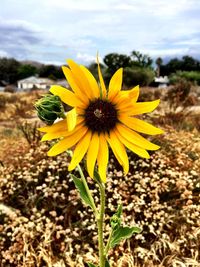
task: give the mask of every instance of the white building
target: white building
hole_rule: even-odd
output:
[[[18,81],[17,84],[18,89],[21,90],[41,89],[47,90],[52,86],[50,85],[56,84],[56,82],[50,79],[46,78],[40,78],[33,76],[26,78]]]
[[[158,77],[155,77],[154,81],[158,86],[158,88],[166,88],[169,84],[169,78],[166,76],[162,77],[162,76]]]

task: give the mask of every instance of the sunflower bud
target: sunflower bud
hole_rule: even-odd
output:
[[[118,227],[119,227],[121,223],[121,219],[115,214],[111,217],[110,221],[112,229],[114,230]]]
[[[40,99],[35,103],[35,109],[36,107],[38,117],[47,124],[50,125],[52,125],[57,118],[65,118],[64,109],[61,101],[59,96],[52,95],[48,94],[49,95],[46,95]]]
[[[122,207],[122,206],[121,204],[119,205],[118,206],[116,213],[111,217],[110,222],[112,229],[114,230],[120,226],[121,224]]]

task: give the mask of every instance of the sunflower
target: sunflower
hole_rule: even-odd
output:
[[[159,149],[159,145],[153,144],[138,133],[153,135],[164,133],[162,130],[154,126],[135,117],[137,115],[153,111],[159,105],[159,100],[148,102],[137,102],[139,94],[139,85],[130,90],[122,91],[122,76],[123,72],[122,68],[118,69],[111,78],[107,91],[97,58],[98,65],[99,85],[91,73],[86,67],[77,64],[71,60],[67,60],[68,66],[63,66],[62,69],[72,91],[60,86],[55,85],[50,88],[50,92],[54,95],[59,96],[62,101],[73,108],[66,114],[66,118],[59,121],[50,126],[48,126],[38,129],[45,133],[41,141],[60,139],[48,152],[48,156],[55,156],[65,151],[70,148],[74,147],[73,157],[68,167],[69,171],[73,170],[84,157],[86,154],[86,164],[89,175],[93,178],[94,174],[94,168],[97,161],[98,171],[102,181],[106,182],[106,174],[109,157],[109,147],[111,148],[116,158],[123,168],[125,175],[129,170],[129,162],[125,146],[126,147],[141,157],[146,158],[150,157],[147,150],[155,150]]]

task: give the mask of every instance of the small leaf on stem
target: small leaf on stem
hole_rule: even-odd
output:
[[[101,179],[99,174],[97,170],[98,169],[94,169],[94,179],[97,183],[101,183]]]
[[[91,263],[87,263],[88,267],[98,267],[98,266]]]
[[[106,259],[105,266],[106,267],[110,267],[109,261]]]
[[[78,178],[72,174],[72,177],[76,187],[78,190],[80,194],[81,199],[82,199],[85,204],[90,206],[92,209],[93,207],[89,197],[84,185],[84,184],[81,179]]]
[[[113,230],[117,229],[121,224],[121,219],[122,209],[122,205],[120,205],[122,204],[118,205],[117,212],[111,217],[110,221],[112,229]]]
[[[138,227],[126,227],[120,226],[115,230],[113,231],[115,232],[113,232],[110,244],[111,249],[112,248],[119,244],[122,240],[130,238],[134,233],[137,234],[141,232],[141,229]]]

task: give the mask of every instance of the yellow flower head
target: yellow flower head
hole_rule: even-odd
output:
[[[98,62],[99,85],[88,69],[81,65],[76,64],[73,60],[67,61],[69,67],[63,66],[63,71],[72,91],[57,85],[51,87],[50,92],[55,95],[60,97],[63,102],[72,107],[72,110],[67,113],[66,118],[50,126],[40,128],[40,131],[47,133],[42,137],[42,141],[56,139],[60,139],[48,152],[48,156],[55,156],[63,152],[72,147],[74,147],[73,157],[69,166],[69,171],[73,170],[86,154],[87,169],[90,176],[93,177],[95,164],[97,160],[99,175],[104,183],[106,180],[106,173],[109,156],[109,147],[111,148],[116,158],[123,167],[125,174],[127,174],[129,169],[129,162],[125,147],[144,158],[149,158],[148,150],[156,150],[160,147],[152,143],[136,132],[138,132],[152,135],[164,133],[161,129],[157,128],[146,122],[145,122],[133,116],[153,111],[159,105],[159,100],[139,103],[137,101],[139,94],[139,85],[130,90],[125,91],[121,91],[122,83],[122,68],[116,71],[111,79],[107,91]]]

